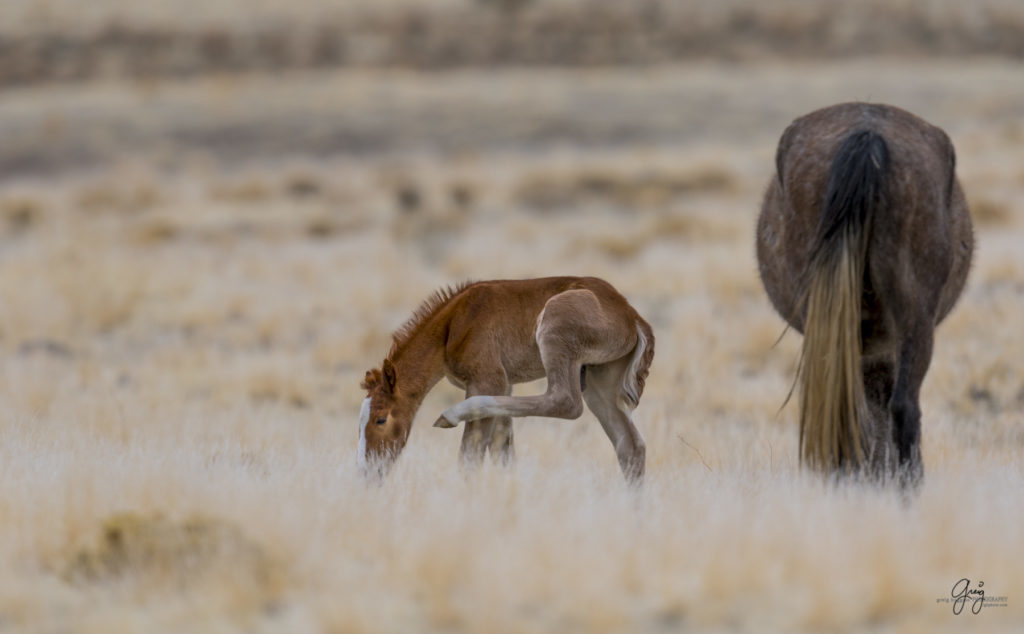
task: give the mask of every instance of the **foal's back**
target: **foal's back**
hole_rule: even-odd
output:
[[[468,285],[451,304],[446,350],[446,357],[454,379],[472,373],[471,365],[479,364],[482,359],[501,364],[513,384],[542,378],[545,374],[536,339],[538,318],[551,298],[567,291],[583,290],[593,294],[597,304],[587,318],[614,322],[630,332],[635,332],[635,323],[639,316],[625,298],[609,282],[593,277],[561,276],[520,280],[498,280],[478,282]]]

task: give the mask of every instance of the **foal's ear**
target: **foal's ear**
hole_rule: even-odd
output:
[[[368,391],[372,391],[376,387],[381,384],[382,378],[381,370],[377,369],[367,370],[363,381],[360,383],[360,387]]]
[[[385,359],[382,368],[383,388],[386,393],[392,394],[394,393],[397,379],[396,369],[390,359]]]

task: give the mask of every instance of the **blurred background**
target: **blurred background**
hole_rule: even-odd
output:
[[[957,625],[920,607],[949,592],[946,584],[980,566],[994,591],[1023,606],[1024,578],[1012,567],[1024,506],[1018,501],[1024,396],[1024,251],[1024,4],[1016,0],[687,0],[176,0],[5,0],[0,3],[0,456],[4,496],[0,503],[0,626],[157,631],[180,622],[318,630],[661,630],[731,619],[734,629],[796,631],[915,624],[927,632]],[[848,100],[887,102],[912,111],[949,132],[978,230],[978,255],[964,299],[940,331],[923,397],[928,484],[914,517],[886,499],[824,497],[798,477],[793,405],[779,412],[792,380],[799,341],[773,312],[760,286],[753,254],[754,224],[779,137],[789,121],[813,109]],[[509,474],[487,469],[483,489],[468,488],[455,467],[459,435],[425,425],[463,394],[443,384],[428,399],[395,477],[376,494],[353,479],[360,378],[386,354],[392,333],[435,288],[463,280],[556,275],[595,274],[615,284],[654,326],[658,352],[636,420],[648,443],[647,548],[633,547],[632,502],[619,497],[614,454],[593,420],[517,422],[519,466]],[[857,538],[808,550],[806,535],[836,534],[852,521]],[[746,531],[751,507],[765,513],[759,532]],[[952,499],[971,499],[970,513],[958,514]],[[417,540],[401,541],[407,523],[417,525]],[[392,554],[368,559],[366,543]],[[1020,619],[1012,607],[991,618]]]
[[[318,372],[286,372],[295,400],[336,414],[358,402],[358,390],[337,391],[338,381],[350,386],[385,352],[390,333],[433,288],[465,279],[581,273],[608,276],[669,332],[682,329],[679,310],[696,296],[715,303],[723,292],[756,306],[764,304],[752,257],[753,226],[762,189],[772,173],[775,141],[793,117],[846,99],[889,102],[915,112],[948,131],[959,149],[960,169],[979,227],[1018,227],[1024,171],[1020,155],[1024,136],[1024,6],[1012,0],[863,0],[855,2],[696,0],[692,2],[571,0],[136,1],[12,0],[0,4],[0,290],[0,346],[46,358],[83,352],[149,356],[163,346],[216,344],[231,359],[263,355],[268,366],[279,367],[283,355]],[[227,399],[268,391],[242,381]],[[757,343],[768,342],[778,324],[768,315]],[[1009,276],[1015,267],[1000,260],[991,265]],[[202,399],[222,392],[204,387]]]
[[[87,5],[71,0],[10,0],[0,5],[0,87],[4,96],[2,178],[59,174],[123,160],[172,170],[190,157],[206,157],[221,166],[239,167],[286,158],[378,158],[425,150],[448,158],[460,152],[535,151],[559,147],[677,146],[700,139],[743,139],[762,127],[772,133],[796,114],[773,82],[748,86],[750,64],[822,68],[848,59],[881,58],[945,64],[963,58],[1018,60],[1024,55],[1024,7],[1012,0],[917,0],[848,2],[704,0],[683,3],[654,0],[350,0],[340,3],[317,0],[183,0],[179,2],[101,0]],[[720,77],[718,86],[702,86],[676,73],[647,79],[645,72],[695,66]],[[881,79],[899,71],[879,62],[869,75]],[[864,100],[885,96],[870,84],[862,87]],[[837,69],[829,88],[846,84]],[[925,102],[935,93],[915,95]]]

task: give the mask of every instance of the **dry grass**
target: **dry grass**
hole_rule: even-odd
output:
[[[1010,223],[1013,218],[1013,214],[1009,205],[989,198],[980,198],[972,198],[969,202],[969,207],[976,222],[982,226],[1002,226]]]
[[[62,575],[68,582],[82,586],[119,583],[140,594],[167,592],[201,592],[196,586],[204,582],[209,586],[241,586],[235,592],[251,594],[265,594],[266,609],[271,609],[283,586],[275,564],[262,548],[249,540],[234,526],[197,516],[180,522],[173,522],[159,515],[145,516],[129,513],[111,515],[103,521],[97,536],[70,552]]]
[[[517,186],[514,195],[517,202],[528,207],[546,211],[569,210],[581,205],[603,203],[629,209],[664,206],[687,194],[700,193],[729,193],[736,189],[736,176],[724,166],[706,165],[689,170],[672,172],[656,171],[631,174],[622,172],[621,166],[584,169],[577,168],[567,174],[546,172],[526,175]]]
[[[386,131],[379,149],[305,162],[273,154],[239,168],[227,153],[194,157],[188,147],[139,150],[139,166],[99,163],[86,176],[43,163],[34,179],[0,182],[0,618],[0,631],[151,632],[574,631],[873,632],[1016,631],[1024,615],[1022,455],[1024,268],[1024,193],[1017,142],[1002,133],[1022,101],[1013,69],[995,62],[966,63],[956,72],[923,62],[880,70],[867,64],[662,69],[645,78],[626,73],[394,75],[373,94],[371,76],[250,79],[236,96],[253,107],[253,139],[281,134],[271,123],[338,117]],[[890,493],[854,487],[828,487],[798,472],[794,408],[779,409],[792,382],[800,339],[784,330],[760,288],[753,253],[753,224],[781,125],[813,104],[866,95],[919,110],[951,131],[965,187],[979,215],[977,261],[961,304],[941,328],[923,396],[925,485],[910,505]],[[426,401],[405,454],[386,483],[369,487],[357,477],[354,457],[360,378],[388,350],[389,334],[433,288],[462,279],[562,274],[602,275],[622,290],[655,327],[658,352],[636,420],[648,443],[648,480],[640,493],[624,487],[611,448],[594,420],[517,422],[517,464],[465,474],[456,467],[459,434],[423,424],[462,395],[444,383]],[[183,82],[142,97],[121,84],[18,92],[0,104],[0,128],[35,129],[33,115],[63,103],[90,103],[90,116],[130,122],[128,131],[97,146],[105,157],[134,152],[136,134],[218,129],[236,115],[218,113],[216,84]],[[1009,605],[958,617],[940,600],[962,576],[984,584],[988,596],[1007,595]],[[535,140],[508,145],[538,119],[551,129],[574,120],[579,138],[599,141],[554,149]],[[650,135],[613,135],[637,112],[649,114]],[[625,94],[631,100],[571,117],[567,103],[595,100],[605,103]],[[713,96],[656,119],[666,102],[694,92]],[[489,108],[487,98],[506,85],[516,113]],[[473,152],[436,150],[450,134],[460,134]],[[547,207],[523,203],[539,189],[558,194]],[[449,112],[461,127],[410,114]],[[132,123],[147,98],[162,104]],[[655,144],[663,130],[689,130]],[[22,142],[50,148],[30,133]]]
[[[19,232],[27,230],[41,221],[43,216],[43,207],[41,202],[32,196],[19,196],[15,195],[5,197],[0,202],[0,221],[7,232]]]

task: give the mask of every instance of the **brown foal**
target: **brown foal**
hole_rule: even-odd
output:
[[[467,399],[443,412],[434,427],[452,428],[465,421],[461,458],[471,464],[480,464],[486,452],[505,462],[514,456],[511,417],[530,416],[576,419],[582,414],[584,402],[596,416],[614,446],[623,475],[630,481],[642,481],[645,468],[645,442],[630,418],[641,397],[654,352],[654,337],[650,326],[620,293],[607,282],[593,277],[553,277],[527,280],[505,280],[468,283],[433,294],[393,336],[394,342],[380,369],[368,370],[361,386],[368,391],[360,414],[358,458],[362,469],[383,475],[404,447],[416,413],[427,393],[443,378],[464,389]],[[547,389],[543,395],[510,397],[512,385],[547,376]]]

